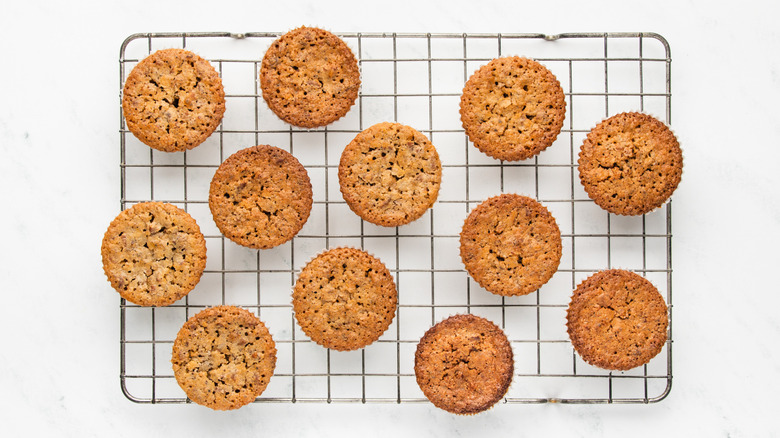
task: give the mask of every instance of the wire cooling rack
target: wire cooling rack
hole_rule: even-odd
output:
[[[170,202],[190,212],[206,235],[208,263],[201,282],[187,297],[165,308],[147,308],[120,301],[120,378],[123,394],[136,403],[188,403],[188,399],[175,381],[170,363],[172,343],[183,322],[207,306],[233,304],[252,310],[269,327],[278,348],[278,364],[268,387],[257,402],[427,402],[415,381],[413,367],[415,347],[427,328],[450,315],[468,312],[488,318],[505,329],[515,354],[515,375],[505,403],[651,403],[664,399],[672,387],[671,329],[672,265],[671,203],[642,217],[610,216],[589,200],[579,182],[575,159],[586,133],[604,118],[625,111],[643,111],[671,123],[670,49],[664,38],[653,33],[544,34],[437,34],[339,33],[356,55],[361,69],[361,90],[357,103],[344,118],[322,129],[304,130],[282,123],[266,106],[258,87],[261,56],[279,33],[160,33],[132,35],[122,42],[119,61],[120,93],[126,76],[137,63],[155,50],[172,47],[186,48],[209,60],[224,80],[227,108],[222,124],[205,143],[186,153],[160,153],[138,142],[120,117],[121,209],[148,200]],[[531,56],[548,67],[562,83],[567,104],[564,128],[554,144],[535,158],[519,162],[501,162],[485,156],[470,144],[461,126],[458,111],[462,85],[477,68],[497,56]],[[324,249],[345,245],[359,247],[379,257],[394,275],[400,299],[394,322],[378,341],[357,352],[330,351],[310,341],[294,322],[290,293],[300,268]],[[394,121],[412,126],[427,135],[438,150],[444,170],[438,202],[420,220],[398,228],[382,228],[363,221],[350,211],[339,192],[337,169],[342,149],[358,132],[380,121]],[[209,182],[218,165],[234,151],[258,144],[270,144],[291,151],[307,169],[313,184],[314,204],[308,223],[292,241],[270,250],[249,250],[224,238],[213,223],[207,203]],[[588,365],[575,354],[565,330],[565,313],[572,290],[593,272],[614,267],[630,269],[652,280],[670,307],[669,340],[659,355],[646,365],[626,372],[608,372]],[[467,213],[483,200],[506,191],[535,197],[553,213],[562,231],[563,255],[557,274],[538,291],[526,296],[504,298],[486,292],[465,273],[459,257],[459,231]]]

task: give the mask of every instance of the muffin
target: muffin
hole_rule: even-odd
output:
[[[265,390],[274,371],[276,362],[276,352],[275,344],[266,326],[251,312],[234,306],[219,306],[205,309],[189,319],[179,331],[173,345],[171,361],[176,381],[192,401],[215,410],[230,410],[239,408],[255,400]]]
[[[512,381],[514,369],[513,353],[509,342],[503,331],[489,320],[469,314],[452,316],[437,324],[427,331],[418,344],[415,355],[415,374],[417,382],[426,397],[437,407],[455,414],[475,414],[489,409],[505,396]]]
[[[413,128],[401,124],[384,122],[374,125],[358,134],[345,148],[341,156],[338,173],[341,193],[348,205],[358,216],[373,224],[390,227],[407,224],[421,217],[436,201],[441,183],[441,164],[436,149],[428,138]]]
[[[573,346],[575,350],[585,362],[600,368],[611,370],[626,370],[646,364],[661,351],[667,339],[668,317],[667,307],[662,296],[651,282],[637,274],[625,270],[613,269],[596,273],[581,283],[573,293],[567,312],[567,330]]]
[[[124,299],[140,306],[166,306],[186,296],[199,282],[206,265],[206,243],[198,225],[188,213],[174,205],[158,202],[146,202],[136,204],[120,213],[111,223],[104,235],[101,251],[104,272],[112,286]]]
[[[220,76],[208,61],[191,52],[180,49],[165,49],[154,52],[135,66],[125,80],[122,97],[123,115],[128,128],[140,141],[157,150],[168,152],[182,151],[194,148],[204,142],[220,124],[225,111],[225,95]]]
[[[307,171],[293,155],[279,148],[267,145],[259,145],[238,151],[226,159],[219,167],[211,181],[209,196],[209,206],[215,222],[222,234],[239,245],[257,249],[268,249],[289,241],[298,233],[308,219],[312,205],[312,187]]]
[[[374,342],[387,330],[395,315],[397,303],[397,291],[392,275],[380,260],[363,251],[353,248],[334,248],[322,253],[309,262],[302,270],[295,284],[293,292],[293,308],[297,322],[305,334],[318,344],[331,349],[343,351],[360,349]]]
[[[651,116],[641,113],[632,112],[618,114],[603,121],[591,130],[584,141],[579,154],[578,165],[580,180],[589,197],[604,210],[619,215],[641,215],[660,207],[669,199],[681,180],[682,170],[682,152],[676,137],[666,125]]]
[[[554,218],[544,206],[532,198],[514,194],[504,194],[487,199],[476,207],[465,220],[460,236],[460,250],[461,258],[469,275],[490,293],[506,296],[526,295],[538,289],[548,281],[557,271],[562,253],[562,245],[560,231]]]
[[[263,57],[260,74],[260,85],[263,97],[272,111],[285,122],[299,127],[312,128],[328,125],[345,115],[356,101],[360,85],[360,73],[357,62],[351,50],[339,37],[322,29],[307,27],[302,27],[286,33],[276,40],[268,49]]]
[[[525,160],[541,152],[554,142],[561,130],[565,116],[566,106],[563,91],[558,80],[546,67],[531,59],[514,56],[494,59],[476,71],[465,84],[460,101],[460,112],[462,124],[469,138],[480,151],[496,159],[511,161]]]

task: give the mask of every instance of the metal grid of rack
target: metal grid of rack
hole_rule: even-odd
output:
[[[165,308],[145,308],[120,300],[120,383],[126,398],[139,403],[189,403],[175,381],[170,364],[171,346],[179,328],[188,318],[207,306],[227,304],[242,306],[257,314],[270,329],[278,348],[278,364],[270,385],[257,402],[426,402],[413,377],[415,345],[430,326],[452,314],[470,312],[490,319],[505,330],[515,352],[515,376],[505,403],[651,403],[664,399],[672,387],[671,333],[672,281],[671,203],[642,217],[622,217],[607,214],[590,201],[580,185],[575,164],[579,147],[587,132],[604,118],[623,111],[643,111],[671,123],[670,49],[663,37],[652,33],[544,34],[443,34],[339,33],[356,55],[361,69],[361,91],[356,104],[345,117],[323,129],[308,130],[287,126],[268,110],[260,92],[258,76],[263,53],[279,33],[164,33],[132,35],[122,43],[119,61],[120,93],[127,75],[136,63],[157,49],[175,47],[190,49],[210,61],[221,75],[225,86],[227,111],[220,127],[205,143],[190,151],[170,154],[153,150],[136,140],[120,118],[121,209],[148,200],[170,202],[188,211],[198,222],[206,237],[208,262],[201,282],[187,297]],[[458,104],[463,84],[478,67],[494,58],[511,55],[530,56],[547,66],[561,81],[567,104],[565,125],[555,144],[534,158],[519,162],[502,162],[487,157],[470,144],[459,122]],[[289,294],[303,265],[324,249],[346,245],[359,247],[379,257],[393,273],[400,299],[394,323],[378,341],[358,352],[329,351],[310,341],[296,325]],[[249,250],[221,237],[208,211],[208,185],[217,166],[234,151],[258,144],[270,144],[291,151],[308,170],[314,189],[314,204],[308,223],[292,241],[270,250]],[[362,221],[349,210],[338,189],[337,171],[341,150],[358,132],[380,121],[402,122],[426,134],[437,148],[444,169],[438,202],[421,219],[400,228],[382,228]],[[564,254],[557,274],[538,291],[526,296],[505,298],[488,293],[470,279],[460,263],[458,245],[459,229],[469,211],[485,198],[504,192],[532,195],[550,209],[561,228]],[[664,296],[670,309],[669,339],[661,353],[648,364],[627,372],[610,372],[589,366],[575,354],[565,331],[565,312],[572,289],[593,272],[614,267],[630,269],[650,279]]]

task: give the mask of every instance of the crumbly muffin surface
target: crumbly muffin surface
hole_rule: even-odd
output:
[[[205,239],[194,219],[184,211],[173,205],[159,202],[138,203],[120,213],[112,222],[104,235],[101,250],[104,272],[112,286],[126,300],[142,306],[166,306],[180,299],[189,293],[200,280],[206,263],[206,248]]]
[[[210,63],[194,53],[180,49],[164,49],[153,53],[135,66],[125,81],[122,102],[124,118],[128,128],[139,140],[153,148],[167,152],[184,151],[198,146],[210,136],[220,123],[225,111],[225,97],[221,79]]]
[[[461,258],[469,274],[485,289],[495,294],[507,296],[525,295],[538,289],[554,275],[558,268],[562,253],[562,245],[560,231],[554,218],[544,206],[532,198],[514,194],[504,194],[488,199],[476,207],[469,215],[464,223],[460,237],[460,248]]]
[[[177,382],[193,402],[218,410],[237,409],[253,401],[265,390],[274,371],[276,360],[276,349],[275,344],[266,326],[249,311],[233,306],[220,306],[205,309],[189,319],[180,330],[174,342],[171,362]]]
[[[387,329],[395,316],[397,303],[397,290],[391,274],[380,260],[363,251],[353,248],[334,248],[317,256],[304,267],[296,281],[293,292],[293,304],[296,320],[303,331],[315,342],[327,348],[344,351],[362,348],[376,341]]]
[[[223,162],[215,173],[210,186],[209,205],[216,225],[225,236],[241,245],[257,249],[268,249],[289,241],[298,233],[308,219],[313,204],[311,183],[307,172],[297,159],[287,151],[268,145],[259,145],[238,151]]]
[[[506,336],[500,328],[486,319],[469,314],[453,316],[437,324],[426,332],[418,344],[415,356],[415,373],[418,384],[427,398],[436,406],[449,412],[457,414],[474,414],[487,410],[504,397],[512,381],[514,366],[512,349]]]
[[[263,96],[269,107],[276,115],[286,122],[299,127],[312,128],[328,125],[345,115],[356,101],[360,84],[360,72],[354,55],[347,45],[337,36],[322,29],[307,27],[302,27],[284,34],[270,46],[263,58],[260,75],[260,83]]]
[[[465,84],[460,103],[460,112],[462,124],[469,138],[479,150],[496,159],[515,161],[530,158],[550,146],[560,133],[565,116],[566,105],[563,91],[558,80],[546,67],[531,59],[514,56],[494,59],[475,72]]]
[[[377,124],[361,132],[347,145],[342,154],[339,167],[339,179],[342,195],[352,210],[362,218],[377,225],[388,226],[399,226],[412,222],[424,214],[436,202],[441,182],[441,164],[435,147],[422,133],[406,125],[385,122]]]
[[[640,113],[621,113],[605,120],[590,131],[581,147],[578,162],[580,179],[587,194],[598,205],[611,213],[623,215],[641,215],[660,207],[669,199],[681,180],[682,170],[682,152],[676,137],[666,125],[651,116]]]
[[[661,294],[647,279],[629,271],[614,269],[596,273],[581,283],[574,292],[567,313],[567,329],[573,346],[582,359],[594,366],[612,370],[627,370],[647,363],[661,351],[667,339],[668,318],[667,307]]]

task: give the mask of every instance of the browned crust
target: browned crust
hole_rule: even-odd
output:
[[[137,64],[130,73],[124,84],[122,104],[125,121],[129,130],[142,142],[155,149],[168,152],[182,151],[194,148],[206,140],[219,125],[225,112],[225,98],[223,86],[219,75],[209,62],[191,52],[180,49],[165,49],[155,52]]]
[[[383,122],[372,126],[358,134],[346,147],[341,156],[338,173],[341,192],[349,207],[363,219],[377,225],[392,227],[407,224],[421,217],[436,202],[441,182],[441,165],[437,151],[425,135],[408,126],[396,123]]]
[[[176,381],[192,401],[215,410],[229,410],[239,408],[253,401],[265,390],[275,369],[277,351],[271,335],[266,327],[255,315],[244,309],[232,306],[219,306],[205,309],[189,319],[180,330],[174,342],[171,361]]]
[[[614,269],[596,273],[581,283],[574,292],[567,313],[567,330],[573,346],[577,352],[587,363],[607,370],[627,370],[647,363],[661,351],[667,339],[668,316],[665,302],[658,290],[646,279],[630,271]]]
[[[327,348],[344,351],[362,348],[374,342],[387,330],[395,315],[397,304],[397,291],[392,275],[380,260],[363,251],[353,248],[334,248],[320,254],[307,264],[300,273],[293,290],[293,307],[296,319],[300,327],[314,342]]]
[[[460,236],[460,254],[467,271],[481,286],[492,293],[505,296],[526,295],[538,289],[554,275],[559,265],[562,253],[562,247],[560,231],[554,218],[544,206],[532,198],[514,194],[503,194],[488,199],[476,207],[465,220]]]
[[[460,112],[462,124],[469,138],[479,150],[496,159],[515,161],[529,158],[544,150],[554,142],[561,130],[565,116],[566,104],[563,91],[558,80],[546,67],[531,59],[514,56],[494,59],[476,71],[465,84],[460,102]]]
[[[418,344],[415,355],[415,372],[417,383],[427,398],[437,407],[456,414],[475,414],[489,409],[505,396],[512,381],[514,370],[514,361],[511,346],[504,332],[489,320],[469,314],[452,316],[437,324],[427,331]]]
[[[286,122],[299,127],[312,128],[328,125],[345,115],[356,101],[360,85],[360,73],[357,61],[348,46],[337,36],[322,29],[307,27],[302,27],[284,34],[269,47],[262,61],[260,76],[260,84],[263,96],[269,107],[276,115]]]
[[[632,112],[618,114],[603,121],[591,130],[584,141],[579,154],[578,164],[580,179],[587,194],[598,205],[609,212],[621,215],[640,215],[651,211],[661,206],[669,199],[681,180],[683,162],[681,149],[675,136],[667,126],[651,116],[641,113]]]
[[[307,171],[293,155],[279,148],[267,145],[259,145],[238,151],[226,159],[219,167],[211,181],[209,196],[209,206],[216,224],[222,233],[231,240],[241,245],[257,249],[268,249],[289,241],[298,233],[308,219],[312,205],[312,187]]]
[[[186,212],[173,205],[159,202],[146,202],[137,204],[123,211],[112,221],[104,235],[101,251],[104,273],[114,289],[126,300],[142,306],[167,306],[187,295],[199,282],[206,264],[206,246],[205,239],[194,219]]]

